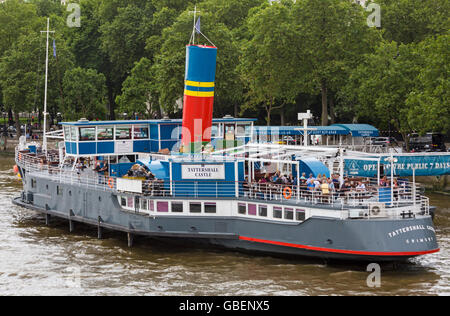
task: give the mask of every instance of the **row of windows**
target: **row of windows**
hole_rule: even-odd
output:
[[[66,141],[100,141],[123,140],[129,140],[134,139],[136,140],[149,139],[149,127],[145,126],[127,126],[105,127],[98,126],[96,127],[82,127],[78,128],[73,126],[64,126],[64,133]]]
[[[217,205],[213,202],[190,202],[186,204],[181,201],[174,201],[170,202],[166,201],[156,201],[122,196],[120,199],[121,206],[129,209],[136,210],[138,209],[145,212],[172,213],[182,213],[186,212],[191,213],[198,213],[213,214],[217,213]],[[301,221],[305,221],[305,210],[296,208],[286,207],[280,207],[274,206],[272,209],[272,217],[276,219],[280,219]],[[263,204],[259,205],[250,203],[238,203],[238,214],[263,217],[268,217],[269,213],[269,206]]]
[[[188,203],[188,209],[185,209],[184,203],[180,201],[174,201],[170,202],[164,201],[157,201],[142,199],[131,197],[123,197],[123,195],[120,199],[121,206],[130,209],[138,209],[145,212],[174,213],[181,213],[185,212],[194,213],[203,213],[212,214],[216,213],[216,203],[210,202],[192,202]]]
[[[289,207],[278,207],[274,206],[272,209],[272,214],[273,218],[278,219],[292,220],[303,221],[305,220],[305,209],[296,209]],[[242,215],[258,216],[263,217],[268,217],[268,213],[269,207],[268,205],[260,205],[249,203],[238,203],[238,213]]]

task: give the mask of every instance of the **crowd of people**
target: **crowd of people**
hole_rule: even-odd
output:
[[[376,192],[379,187],[391,187],[391,181],[385,176],[381,178],[379,183],[374,182],[367,178],[360,178],[342,177],[338,174],[333,174],[329,177],[325,174],[319,174],[315,177],[312,173],[308,176],[303,172],[299,179],[291,174],[287,175],[278,171],[272,175],[270,174],[265,174],[257,180],[251,181],[247,178],[244,184],[244,190],[246,194],[255,195],[262,194],[263,197],[283,194],[283,189],[288,187],[294,195],[298,189],[301,196],[309,196],[313,194],[324,196],[345,196],[350,193],[355,193],[360,198],[370,197],[371,193]],[[394,190],[406,186],[406,182],[399,183],[397,179],[393,180]]]

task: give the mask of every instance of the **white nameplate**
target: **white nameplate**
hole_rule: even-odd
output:
[[[133,141],[125,141],[121,140],[123,141],[116,141],[115,144],[115,153],[133,153]]]
[[[121,178],[117,178],[117,190],[120,191],[126,192],[141,193],[142,195],[142,180],[138,180]]]
[[[225,168],[224,164],[213,164],[215,165],[208,164],[190,164],[188,165],[182,165],[182,179],[195,180],[225,180]]]

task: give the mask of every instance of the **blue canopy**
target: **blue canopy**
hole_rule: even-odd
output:
[[[148,159],[140,159],[142,160],[138,160],[138,163],[143,165],[147,167],[157,179],[168,180],[169,176],[168,163],[163,162],[159,161],[151,161]]]
[[[306,159],[300,159],[300,175],[304,172],[307,178],[311,173],[315,177],[317,177],[320,173],[320,175],[324,175],[324,173],[326,177],[330,177],[330,171],[326,166],[325,164],[318,160],[313,158],[310,158]]]
[[[366,124],[335,124],[330,127],[341,127],[345,129],[354,137],[378,137],[379,135],[379,130],[374,127],[370,125]]]
[[[271,135],[288,136],[303,135],[303,131],[301,126],[254,126],[254,133],[257,135]],[[350,132],[346,129],[342,127],[338,126],[309,126],[309,128],[313,128],[315,130],[309,130],[308,133],[310,135],[348,135]]]

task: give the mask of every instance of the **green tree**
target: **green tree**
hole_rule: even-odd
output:
[[[266,112],[266,119],[267,125],[271,125],[271,116],[273,111],[283,106],[285,102],[289,102],[293,100],[297,94],[297,90],[296,83],[292,79],[298,69],[294,63],[294,53],[292,42],[295,36],[295,31],[291,13],[291,7],[283,3],[275,3],[272,5],[265,5],[251,16],[248,21],[248,31],[251,39],[243,42],[243,51],[240,66],[240,72],[248,90],[247,95],[247,102],[243,108],[243,110],[256,107],[263,106]]]
[[[14,43],[18,41],[21,36],[34,32],[39,31],[41,26],[40,20],[37,15],[35,6],[22,0],[8,0],[0,4],[0,56],[2,56],[6,50],[12,47]]]
[[[116,102],[118,105],[118,111],[121,113],[137,113],[148,117],[153,116],[154,111],[159,112],[159,105],[156,91],[154,86],[155,84],[152,73],[152,64],[148,58],[142,58],[135,66],[131,72],[131,75],[124,81],[122,89],[122,94],[116,98]]]
[[[6,108],[13,111],[17,131],[17,137],[21,137],[19,114],[25,111],[32,111],[36,97],[36,80],[38,76],[36,66],[41,53],[39,47],[39,35],[31,33],[30,34],[21,36],[18,40],[4,55],[0,63],[0,85],[2,89],[3,98],[3,102]]]
[[[417,45],[417,54],[423,58],[423,62],[416,66],[418,74],[414,83],[414,87],[407,97],[406,106],[409,110],[408,115],[408,120],[415,130],[421,133],[430,132],[430,131],[448,133],[450,130],[450,81],[449,77],[450,69],[449,55],[450,47],[450,35],[441,35],[443,36],[431,37]]]
[[[383,37],[388,41],[393,41],[404,44],[417,43],[423,40],[430,35],[444,34],[449,30],[450,8],[450,2],[439,0],[377,0],[376,2],[381,6],[381,26],[384,33]]]
[[[85,69],[78,67],[64,73],[63,86],[66,99],[64,111],[64,119],[68,119],[75,120],[80,119],[80,115],[90,120],[97,119],[104,119],[106,112],[106,80],[103,74],[100,74],[96,71],[92,69]]]
[[[408,118],[410,110],[406,103],[409,95],[414,87],[418,73],[418,69],[423,66],[422,58],[417,53],[413,44],[408,45],[382,42],[374,54],[367,55],[365,62],[360,65],[352,74],[349,79],[350,87],[349,89],[356,94],[359,106],[355,109],[359,114],[374,116],[378,117],[385,127],[388,125],[393,127],[402,134],[404,140],[407,140],[406,134],[413,130],[412,126]]]
[[[373,51],[379,37],[374,29],[368,27],[365,11],[360,6],[350,1],[331,0],[327,1],[317,0],[305,0],[296,2],[293,6],[293,20],[296,25],[296,37],[291,44],[297,48],[297,64],[308,68],[297,71],[298,76],[296,78],[300,91],[312,94],[320,92],[322,99],[322,125],[328,125],[329,107],[328,95],[333,91],[338,91],[345,81],[350,71],[362,61],[364,54]]]

